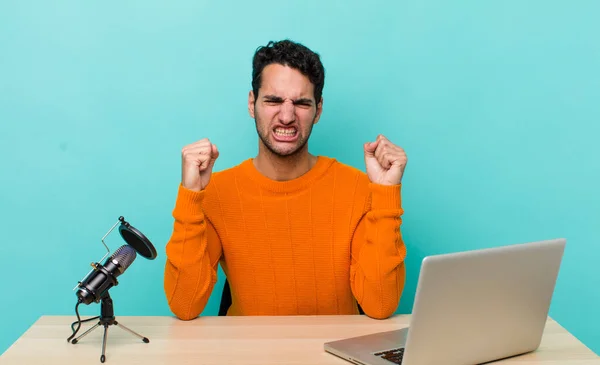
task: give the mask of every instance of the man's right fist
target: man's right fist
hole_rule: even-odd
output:
[[[217,147],[206,138],[186,146],[182,150],[182,186],[190,190],[199,191],[205,189],[209,182],[214,164],[219,155]]]

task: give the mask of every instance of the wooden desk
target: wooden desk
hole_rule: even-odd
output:
[[[116,326],[109,326],[106,356],[106,364],[112,365],[123,364],[195,364],[331,364],[346,365],[351,364],[323,351],[324,342],[347,337],[397,329],[408,325],[409,315],[400,315],[382,321],[356,315],[352,316],[268,317],[201,317],[195,320],[186,322],[170,317],[116,317],[120,323],[149,338],[151,342],[147,344]],[[0,357],[0,365],[57,364],[100,364],[103,328],[99,327],[75,345],[66,342],[66,338],[71,335],[70,324],[75,318],[70,316],[43,316]],[[520,365],[600,365],[600,358],[553,320],[549,318],[540,348],[536,352],[493,363],[514,363]],[[89,322],[83,325],[78,335],[91,327]]]

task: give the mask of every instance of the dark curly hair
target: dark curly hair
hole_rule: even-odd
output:
[[[257,49],[253,58],[252,87],[255,97],[258,98],[258,91],[261,85],[261,75],[263,70],[267,65],[275,63],[290,67],[296,69],[308,78],[314,86],[314,95],[316,103],[320,102],[324,85],[324,80],[325,72],[319,55],[300,43],[295,42],[286,39],[278,42],[270,41],[266,46],[262,46]]]

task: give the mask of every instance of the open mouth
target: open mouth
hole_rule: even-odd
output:
[[[273,131],[274,138],[278,141],[287,142],[293,141],[297,138],[298,132],[298,130],[294,127],[276,127]]]

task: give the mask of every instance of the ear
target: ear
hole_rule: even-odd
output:
[[[255,118],[255,111],[254,107],[255,103],[255,97],[253,92],[252,89],[249,93],[248,98],[248,109],[249,115],[253,118]]]
[[[322,113],[323,102],[323,98],[321,96],[321,99],[317,105],[317,108],[315,118],[313,122],[313,124],[317,124],[319,120]]]

